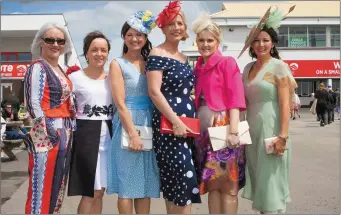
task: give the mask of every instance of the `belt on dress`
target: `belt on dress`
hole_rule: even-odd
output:
[[[125,101],[126,105],[129,110],[147,110],[153,108],[153,104],[149,96],[128,96]]]

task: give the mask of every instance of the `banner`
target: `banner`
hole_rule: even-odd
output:
[[[25,73],[27,69],[30,64],[30,62],[11,63],[7,62],[1,62],[1,78],[4,79],[23,79],[25,75]]]
[[[307,47],[307,35],[296,35],[294,36],[290,35],[289,38],[289,47],[298,48],[303,47]]]
[[[340,78],[340,60],[284,60],[289,66],[292,72],[292,73],[295,78],[331,78],[335,77]]]

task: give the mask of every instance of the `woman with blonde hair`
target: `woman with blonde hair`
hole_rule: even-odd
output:
[[[193,23],[193,30],[197,36],[196,41],[199,53],[201,54],[195,66],[194,73],[196,77],[195,92],[195,104],[197,111],[197,116],[200,120],[201,129],[200,136],[196,141],[197,151],[197,160],[200,165],[200,194],[206,194],[208,191],[208,199],[209,213],[214,214],[226,214],[237,213],[238,205],[238,192],[243,186],[245,181],[244,172],[245,159],[244,154],[244,146],[239,146],[240,143],[238,134],[239,112],[245,110],[245,104],[244,93],[240,71],[236,61],[233,57],[223,56],[218,47],[221,41],[221,30],[216,24],[212,22],[208,14],[204,13]],[[228,147],[217,151],[213,151],[208,133],[208,127],[224,126],[229,124],[226,138]]]
[[[70,38],[65,28],[59,24],[51,23],[47,23],[38,30],[31,46],[31,50],[34,60],[28,69],[25,75],[25,96],[27,104],[27,110],[30,116],[33,120],[33,125],[28,142],[29,160],[28,164],[29,168],[29,184],[25,212],[27,214],[48,214],[59,213],[63,202],[65,188],[66,188],[71,155],[73,118],[75,114],[72,97],[72,83],[62,69],[58,62],[61,55],[67,53],[71,50],[71,43]]]
[[[163,32],[166,38],[165,42],[152,50],[148,58],[146,69],[148,81],[148,88],[149,94],[155,106],[153,113],[153,144],[160,173],[161,187],[166,204],[167,213],[173,214],[177,213],[181,213],[191,214],[191,203],[201,203],[194,156],[195,152],[194,137],[187,137],[187,132],[194,132],[186,126],[179,117],[195,118],[195,109],[193,101],[190,94],[194,84],[194,75],[187,61],[187,58],[178,50],[179,42],[187,38],[185,18],[178,1],[172,2],[158,15],[156,22],[158,26]],[[160,125],[162,115],[170,122],[173,129],[173,134],[165,134],[160,132]]]

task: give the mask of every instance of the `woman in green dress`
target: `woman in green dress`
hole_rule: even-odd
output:
[[[250,63],[244,68],[243,79],[247,107],[246,118],[250,127],[250,133],[252,141],[252,145],[246,146],[246,183],[242,197],[253,201],[252,208],[261,213],[283,213],[286,209],[286,203],[290,202],[289,183],[289,171],[291,159],[291,143],[289,135],[290,105],[294,91],[297,85],[287,64],[280,59],[276,46],[278,41],[277,30],[280,24],[274,24],[274,19],[281,20],[285,17],[277,10],[267,14],[268,19],[252,30],[250,35],[252,39],[249,46],[249,55],[257,60]],[[270,155],[266,153],[264,145],[264,138],[276,137],[272,142],[274,150]]]

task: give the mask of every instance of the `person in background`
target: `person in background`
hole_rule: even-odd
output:
[[[138,11],[127,20],[122,27],[121,32],[121,36],[124,41],[122,56],[111,61],[109,69],[109,81],[111,88],[112,96],[117,109],[113,118],[113,139],[109,149],[108,160],[108,183],[107,194],[118,194],[117,206],[120,214],[133,214],[135,209],[135,214],[150,214],[151,198],[160,198],[160,180],[154,150],[143,151],[143,136],[140,136],[135,126],[141,126],[150,128],[152,125],[152,111],[153,107],[152,102],[148,94],[147,78],[144,70],[152,45],[147,36],[155,26],[155,19],[151,12],[147,11]],[[122,147],[122,137],[124,130],[129,137],[129,144],[128,148]]]
[[[12,104],[13,111],[18,112],[19,112],[20,108],[20,102],[14,91],[12,90],[9,95],[6,99],[6,102],[10,103],[11,104]]]
[[[73,93],[75,97],[75,102],[77,110],[76,115],[77,120],[76,123],[77,129],[74,133],[74,137],[73,148],[70,167],[70,176],[68,188],[68,196],[82,196],[78,206],[77,212],[80,214],[101,214],[103,204],[102,200],[107,183],[107,159],[108,149],[111,142],[112,132],[112,126],[113,104],[108,78],[104,66],[107,61],[111,46],[109,41],[105,35],[98,31],[94,31],[87,34],[83,41],[83,55],[89,65],[82,70],[74,71],[68,75],[73,85]]]
[[[196,158],[200,168],[200,194],[203,195],[208,192],[208,205],[210,214],[236,214],[238,207],[238,191],[245,185],[245,155],[244,146],[239,146],[238,125],[240,120],[239,115],[240,111],[246,110],[245,99],[241,73],[236,61],[233,57],[225,57],[218,49],[222,36],[220,27],[211,21],[209,14],[203,13],[193,24],[193,31],[197,34],[196,42],[200,55],[194,69],[194,73],[196,78],[195,91],[195,104],[201,128],[200,137],[196,140],[197,154]],[[224,126],[230,124],[228,134],[226,138],[228,147],[217,151],[213,151],[208,133],[208,127]]]
[[[297,92],[295,92],[292,102],[291,111],[291,115],[292,115],[291,117],[294,121],[296,118],[296,113],[299,118],[300,118],[299,110],[301,105],[300,103],[300,99],[298,95],[295,93]]]
[[[285,17],[284,13],[278,8],[270,7],[261,20],[267,20],[262,23],[258,23],[251,31],[245,44],[244,50],[249,46],[249,55],[257,60],[247,64],[243,73],[243,80],[247,106],[246,119],[250,127],[249,131],[251,136],[252,144],[245,147],[246,157],[246,183],[242,197],[252,201],[252,209],[264,213],[285,213],[287,204],[291,201],[289,186],[290,180],[289,176],[292,151],[289,124],[290,126],[290,106],[297,84],[288,65],[280,57],[276,45],[278,42],[278,30],[280,23]],[[264,139],[276,137],[272,142],[273,146],[273,153],[267,155],[264,145]]]
[[[18,127],[21,132],[20,134],[16,129],[16,127],[8,126],[6,126],[6,132],[5,130],[6,138],[6,139],[10,140],[14,140],[21,139],[26,141],[27,137],[26,135],[28,132],[22,125]],[[20,121],[18,116],[18,112],[15,110],[13,110],[13,107],[11,103],[7,101],[4,105],[4,106],[2,110],[2,116],[5,120],[6,122],[15,121]]]
[[[334,122],[334,116],[336,101],[336,95],[332,89],[331,86],[328,86],[328,124],[332,124],[330,123]]]
[[[184,41],[188,38],[185,17],[181,10],[180,1],[171,1],[166,7],[158,16],[156,23],[165,36],[165,41],[153,49],[149,55],[145,71],[147,72],[148,86],[148,92],[155,106],[153,113],[153,144],[160,173],[161,187],[165,201],[167,213],[172,214],[191,214],[192,203],[201,203],[195,158],[195,141],[193,137],[188,137],[186,132],[194,132],[186,126],[179,117],[195,118],[195,106],[190,94],[195,82],[195,77],[186,57],[179,50],[179,45],[180,41]],[[162,114],[172,124],[173,134],[162,134],[160,131],[161,118]]]
[[[338,87],[335,91],[336,100],[335,105],[335,111],[337,114],[338,120],[340,120],[340,92]]]
[[[62,55],[71,51],[71,39],[63,25],[55,23],[45,23],[37,32],[33,40],[31,48],[32,56],[34,60],[28,68],[25,74],[25,97],[27,104],[27,110],[33,121],[33,125],[29,136],[28,145],[29,159],[28,163],[29,173],[29,181],[25,211],[26,214],[52,214],[59,213],[63,202],[65,189],[67,185],[72,146],[74,118],[75,112],[72,96],[72,84],[70,80],[64,72],[63,68],[59,64],[59,59]]]
[[[3,141],[5,138],[6,124],[6,123],[5,119],[1,116],[1,137]]]
[[[314,95],[317,100],[316,107],[316,112],[320,121],[320,126],[322,126],[322,127],[328,124],[328,108],[329,94],[326,88],[325,87],[324,83],[320,83],[319,88],[319,89],[315,91],[315,95]]]

